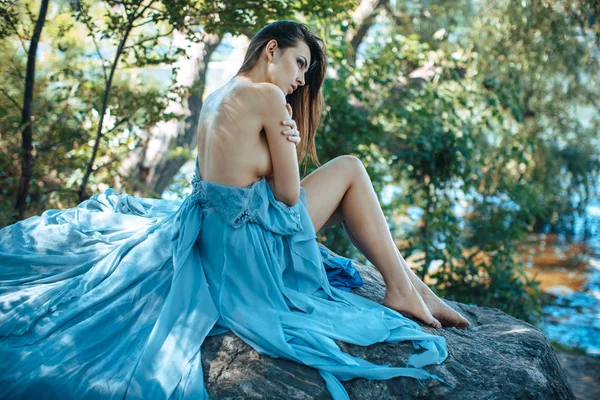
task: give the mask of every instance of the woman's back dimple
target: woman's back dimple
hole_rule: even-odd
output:
[[[252,96],[252,91],[242,87],[247,85],[230,83],[210,94],[205,100],[198,122],[198,148],[199,168],[202,180],[229,186],[245,187],[271,171],[271,164],[270,155],[266,138],[261,133],[261,122],[258,117],[251,112]]]

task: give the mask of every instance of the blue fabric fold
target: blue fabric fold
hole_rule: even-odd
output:
[[[323,248],[319,248],[323,259],[323,263],[326,271],[328,280],[331,286],[332,286],[345,291],[349,291],[353,288],[357,288],[363,286],[364,282],[357,270],[353,267],[352,260],[343,257],[333,256],[329,256],[328,252]]]

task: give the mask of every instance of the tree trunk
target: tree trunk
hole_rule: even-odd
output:
[[[93,167],[103,134],[103,123],[108,105],[112,83],[116,69],[129,35],[133,26],[134,19],[131,19],[121,39],[115,55],[108,79],[105,84],[105,88],[100,115],[94,147],[83,178],[78,191],[78,197],[80,202],[86,199],[85,192],[89,178],[91,175]]]
[[[206,76],[208,64],[213,53],[221,42],[221,37],[214,35],[206,35],[206,39],[201,42],[197,58],[193,60],[193,80],[190,85],[196,89],[187,99],[187,107],[184,111],[188,116],[181,121],[161,125],[149,133],[149,137],[145,144],[136,149],[124,160],[119,169],[121,175],[127,176],[138,184],[134,185],[134,192],[139,195],[138,190],[142,192],[152,192],[156,195],[160,195],[171,182],[182,166],[188,160],[184,157],[170,157],[169,152],[179,146],[191,151],[197,146],[197,130],[199,116],[202,108],[204,91],[206,86]],[[152,154],[152,149],[158,149],[158,153]]]
[[[356,62],[357,49],[366,36],[369,30],[375,22],[376,17],[380,11],[388,5],[389,0],[362,0],[357,8],[354,12],[352,17],[356,28],[354,29],[349,29],[345,38],[347,43],[351,44],[352,51],[351,55],[353,64]]]
[[[37,48],[45,22],[49,0],[42,0],[39,14],[30,43],[26,69],[24,99],[23,104],[21,121],[22,137],[21,164],[21,176],[15,208],[16,217],[19,220],[23,219],[25,213],[29,188],[33,170],[32,153],[33,149],[32,142],[32,124],[33,120],[32,109],[32,104],[34,93],[35,71]]]
[[[196,66],[196,75],[197,79],[193,86],[199,88],[191,94],[187,100],[189,114],[183,121],[178,124],[177,131],[177,135],[169,147],[171,149],[178,147],[183,147],[191,151],[197,146],[197,132],[199,116],[203,105],[203,97],[206,84],[206,76],[208,64],[213,53],[221,41],[221,37],[211,35],[204,45],[201,58],[197,59]],[[148,183],[155,193],[162,193],[165,189],[172,181],[175,175],[186,161],[185,157],[168,157],[164,156],[160,160],[149,172],[148,177]]]

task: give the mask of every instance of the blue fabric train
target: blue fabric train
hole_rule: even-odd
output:
[[[184,201],[138,198],[109,189],[68,210],[50,210],[0,230],[0,399],[46,398],[207,399],[201,362],[201,346],[205,337],[232,331],[261,354],[293,360],[319,370],[334,400],[349,398],[341,382],[357,377],[380,380],[400,376],[443,379],[424,370],[424,366],[442,363],[447,356],[445,338],[424,333],[417,323],[380,304],[348,291],[363,283],[349,259],[330,257],[317,244],[315,231],[306,208],[306,193],[302,187],[300,201],[291,208],[275,198],[265,177],[243,188],[202,181],[196,160],[196,171],[192,180],[193,191]],[[411,355],[406,366],[377,365],[342,352],[333,339],[364,346],[379,342],[413,341],[414,347],[425,351]]]

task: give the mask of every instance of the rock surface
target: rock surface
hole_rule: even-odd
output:
[[[576,398],[583,400],[595,400],[600,399],[600,358],[577,354],[573,354],[562,352],[557,352],[557,357],[567,376],[568,380],[571,385]]]
[[[435,380],[430,380],[421,385],[414,378],[400,377],[384,381],[358,379],[342,382],[351,399],[502,399],[574,399],[574,395],[551,344],[536,327],[492,308],[469,306],[458,302],[446,301],[450,306],[464,315],[472,323],[468,330],[448,328],[438,330],[421,325],[425,332],[445,336],[450,356],[440,365],[426,367],[427,370],[440,376],[456,388],[452,388]],[[310,399],[331,399],[318,370],[290,361],[261,355],[232,333],[207,338],[202,346],[204,378],[211,399],[235,398]],[[344,351],[377,364],[405,365],[407,359],[414,349],[411,342],[381,343],[366,347],[336,341]],[[381,303],[385,292],[381,275],[373,268],[353,263],[365,282],[364,286],[352,292]]]

